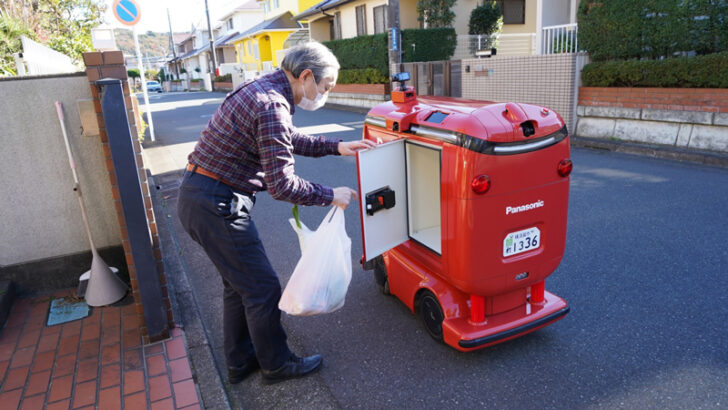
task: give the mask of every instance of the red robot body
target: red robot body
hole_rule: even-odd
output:
[[[383,290],[396,296],[414,312],[421,315],[426,329],[434,337],[461,351],[468,351],[493,345],[526,334],[561,319],[570,310],[565,300],[544,290],[544,281],[558,266],[564,254],[571,166],[568,133],[561,117],[549,109],[527,104],[499,103],[438,97],[418,97],[412,89],[403,88],[393,93],[392,100],[372,108],[365,119],[363,138],[379,142],[379,147],[358,153],[357,160],[365,268],[374,269],[376,279]]]

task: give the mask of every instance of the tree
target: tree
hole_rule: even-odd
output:
[[[479,6],[472,10],[469,22],[469,35],[479,35],[477,40],[470,40],[470,49],[473,54],[478,50],[489,49],[495,45],[492,41],[492,34],[501,32],[503,21],[503,17],[500,8],[495,1],[486,1],[483,5]]]
[[[35,35],[31,37],[53,49],[67,55],[76,61],[81,61],[83,53],[92,49],[90,30],[103,22],[103,15],[106,9],[105,4],[100,0],[50,0],[28,1],[0,0],[0,17],[14,19],[23,27]],[[2,59],[4,60],[6,56],[3,51]]]
[[[138,69],[128,69],[127,72],[128,77],[133,79],[133,86],[136,87],[136,79],[141,77],[140,72]]]
[[[4,14],[0,16],[0,76],[13,76],[17,74],[13,54],[23,51],[20,37],[23,35],[35,40],[35,34],[19,20]]]
[[[164,67],[160,67],[159,71],[157,76],[160,83],[165,83],[163,82],[167,80],[167,76]]]
[[[503,23],[503,17],[500,8],[495,1],[486,1],[483,5],[479,6],[472,10],[469,22],[469,35],[490,35],[500,31]]]
[[[145,75],[147,80],[153,80],[157,78],[159,74],[159,71],[154,69],[148,69],[150,70],[145,70]]]
[[[416,7],[418,15],[418,21],[426,24],[428,28],[451,27],[453,21],[455,17],[455,13],[451,9],[457,0],[418,0]]]

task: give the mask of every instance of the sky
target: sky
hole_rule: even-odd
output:
[[[135,0],[141,11],[141,19],[137,25],[138,33],[144,33],[148,31],[168,33],[169,29],[167,14],[167,8],[169,8],[173,32],[189,32],[192,25],[202,24],[203,29],[207,27],[205,11],[205,0]],[[216,19],[222,16],[235,7],[248,0],[207,0],[210,11],[211,24],[215,25]],[[107,7],[105,18],[106,23],[115,28],[131,28],[120,23],[113,14],[112,8],[113,0],[103,0]]]

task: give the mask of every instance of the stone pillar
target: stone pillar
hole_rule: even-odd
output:
[[[143,306],[141,297],[135,262],[131,252],[129,240],[129,234],[121,202],[120,194],[108,139],[101,105],[100,88],[95,82],[104,78],[112,78],[121,80],[131,135],[138,136],[139,121],[142,117],[135,112],[133,103],[128,82],[128,77],[123,55],[121,51],[111,51],[107,52],[91,52],[83,54],[87,77],[90,83],[91,92],[99,126],[99,131],[104,153],[122,238],[122,244],[124,249],[131,282],[132,294],[134,299],[139,326],[139,331],[145,344],[168,338],[170,328],[175,327],[166,282],[166,278],[156,221],[153,209],[148,180],[141,153],[142,148],[137,138],[133,138],[133,147],[136,159],[137,171],[142,191],[152,248],[156,264],[156,271],[159,276],[162,299],[154,302],[158,306]],[[145,308],[154,309],[162,308],[167,314],[167,327],[151,335],[147,326],[144,313]]]

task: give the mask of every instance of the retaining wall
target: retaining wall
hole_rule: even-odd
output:
[[[593,87],[580,87],[579,92],[579,104],[577,108],[578,122],[575,135],[588,138],[613,139],[635,142],[723,152],[728,152],[728,89],[704,89]]]

